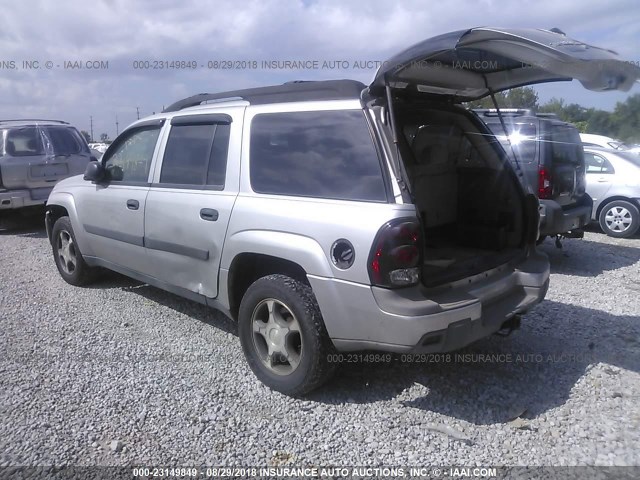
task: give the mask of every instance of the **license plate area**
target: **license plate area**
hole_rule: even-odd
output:
[[[66,163],[60,163],[58,164],[51,164],[37,165],[31,166],[30,170],[30,174],[31,178],[36,179],[45,179],[56,178],[68,175],[68,167]]]

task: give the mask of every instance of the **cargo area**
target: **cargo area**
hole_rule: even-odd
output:
[[[422,276],[425,286],[432,287],[483,272],[507,262],[521,251],[524,231],[523,218],[523,199],[517,179],[501,159],[494,137],[488,137],[467,115],[464,110],[407,107],[400,105],[397,111],[401,155],[411,186],[412,194],[423,224],[425,244]]]

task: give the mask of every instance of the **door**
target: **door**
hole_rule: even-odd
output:
[[[177,116],[172,119],[160,167],[156,170],[147,200],[145,215],[145,239],[151,275],[174,286],[212,298],[216,298],[218,291],[218,273],[225,236],[231,213],[238,191],[238,170],[240,150],[241,122],[241,110],[234,110],[228,114],[210,114]],[[233,114],[238,116],[233,123]]]
[[[144,213],[149,187],[150,168],[155,154],[162,125],[158,120],[123,132],[110,147],[105,154],[102,161],[107,173],[107,178],[102,184],[91,184],[91,188],[80,189],[76,204],[80,221],[88,236],[95,256],[114,264],[141,273],[146,273],[148,261],[144,247]]]
[[[586,167],[587,193],[593,198],[594,205],[599,204],[602,200],[606,198],[607,193],[612,186],[615,173],[614,169],[610,162],[603,156],[599,154],[591,152],[584,152]]]

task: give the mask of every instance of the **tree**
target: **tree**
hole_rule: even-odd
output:
[[[102,142],[104,143],[108,142],[109,138],[108,134],[106,133],[102,133],[100,136],[101,143]]]
[[[90,143],[92,141],[90,135],[87,131],[83,130],[82,129],[81,134],[85,139],[87,143]]]
[[[613,124],[617,127],[617,137],[629,143],[636,143],[640,142],[640,94],[635,94],[627,98],[625,102],[618,102],[611,116]]]

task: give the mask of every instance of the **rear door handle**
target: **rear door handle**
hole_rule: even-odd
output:
[[[207,221],[215,221],[217,220],[219,215],[218,211],[214,209],[204,208],[200,210],[200,218]]]
[[[128,209],[133,210],[137,210],[139,207],[139,201],[134,199],[128,199],[126,203]]]

